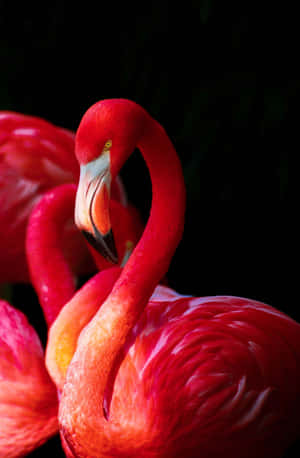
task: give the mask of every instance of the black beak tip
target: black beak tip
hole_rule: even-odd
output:
[[[98,230],[95,231],[95,235],[87,231],[83,230],[81,231],[85,237],[90,245],[94,248],[107,260],[114,264],[118,264],[118,256],[113,235],[111,230],[103,236],[100,234]]]
[[[113,234],[114,233],[110,230],[102,239],[109,253],[110,260],[115,264],[119,263],[118,262],[118,254],[117,252]]]

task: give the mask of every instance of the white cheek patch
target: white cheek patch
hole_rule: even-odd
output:
[[[90,207],[96,191],[102,180],[104,180],[108,191],[110,191],[111,176],[110,171],[110,151],[106,151],[94,160],[80,166],[80,177],[76,196],[75,209],[75,223],[78,228],[86,230],[91,226],[90,215]]]

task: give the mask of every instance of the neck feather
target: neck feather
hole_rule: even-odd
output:
[[[73,213],[76,190],[76,186],[71,184],[60,186],[46,193],[45,195],[32,212],[28,226],[26,241],[26,250],[31,279],[40,301],[48,327],[52,324],[64,304],[69,301],[75,292],[75,282],[73,274],[65,257],[61,241],[64,226],[67,221],[73,217]]]
[[[103,414],[104,393],[111,381],[111,374],[119,353],[125,342],[127,336],[139,317],[154,289],[167,270],[173,254],[182,236],[185,205],[185,190],[181,166],[173,145],[160,125],[150,118],[143,137],[138,145],[149,169],[152,185],[152,204],[150,216],[145,230],[140,241],[133,252],[114,288],[93,319],[81,334],[76,351],[69,370],[60,409],[60,416],[63,434],[67,440],[72,440],[74,429],[78,442],[76,447],[89,446],[89,453],[94,453],[93,440],[95,439],[94,447],[100,447],[101,434],[109,425]],[[83,422],[76,422],[76,413],[79,409],[82,413]],[[90,430],[88,445],[86,439],[86,429]]]

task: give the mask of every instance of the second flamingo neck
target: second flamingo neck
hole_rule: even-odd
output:
[[[50,326],[57,316],[63,305],[71,299],[76,289],[74,276],[64,255],[61,239],[64,225],[68,220],[72,218],[75,198],[76,189],[75,185],[68,184],[58,187],[47,193],[37,205],[32,213],[27,230],[26,249],[31,279],[39,298],[48,326]]]

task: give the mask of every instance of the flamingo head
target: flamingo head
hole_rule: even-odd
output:
[[[109,204],[111,182],[116,176],[121,167],[140,140],[143,134],[146,122],[147,114],[141,107],[132,101],[121,99],[112,99],[98,102],[88,109],[83,117],[76,134],[75,153],[80,165],[80,178],[77,192],[75,208],[75,222],[92,246],[98,250],[104,257],[114,263],[119,262],[110,223]]]

